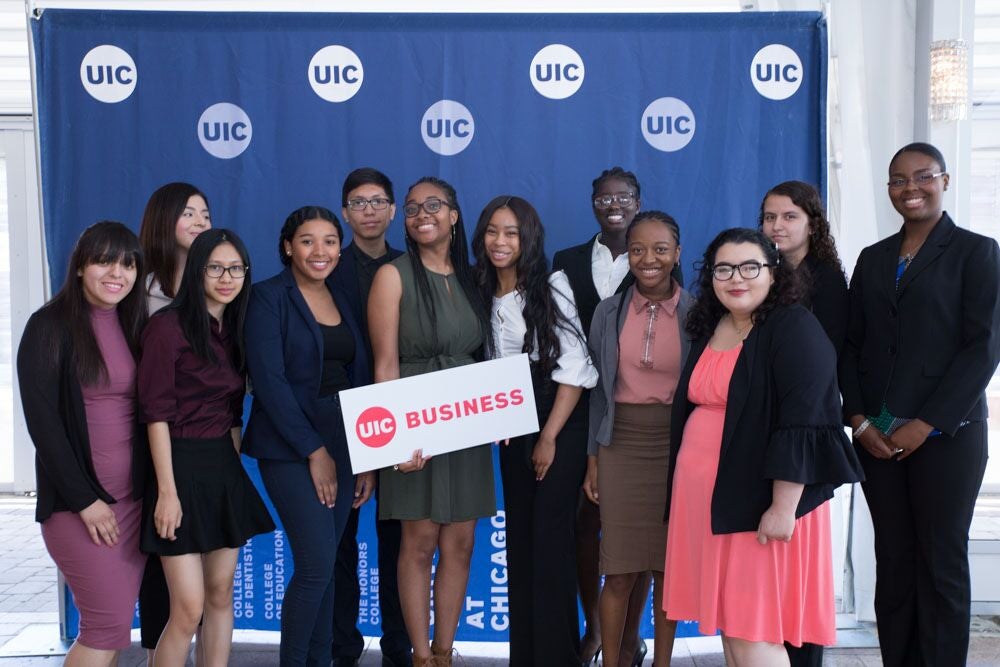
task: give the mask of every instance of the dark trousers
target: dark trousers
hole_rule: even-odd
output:
[[[334,602],[334,568],[339,541],[347,523],[353,499],[354,483],[349,462],[336,458],[338,489],[335,507],[330,509],[319,502],[306,461],[289,461],[259,460],[259,468],[264,485],[285,530],[294,561],[294,571],[286,590],[282,606],[280,660],[282,667],[296,666],[325,667],[330,666]]]
[[[499,455],[505,507],[510,618],[510,667],[560,667],[580,664],[575,545],[575,519],[579,490],[586,468],[586,427],[571,418],[558,437],[554,462],[541,482],[537,482],[531,460],[535,436],[513,438],[508,446],[500,446]]]
[[[145,649],[151,650],[155,648],[169,618],[169,593],[160,557],[152,553],[148,558],[145,567],[138,597],[139,607],[141,646]]]
[[[954,437],[940,435],[929,438],[913,455],[902,461],[876,459],[858,447],[866,478],[863,488],[873,520],[876,558],[875,610],[883,663],[886,667],[914,666],[955,667],[965,666],[969,641],[971,590],[968,557],[968,534],[987,459],[986,423],[976,422],[961,428]]]
[[[357,571],[358,565],[358,547],[357,538],[359,510],[352,510],[337,554],[335,578],[335,600],[332,655],[346,662],[358,659],[364,650],[364,640],[357,626],[360,597]],[[379,601],[382,633],[380,647],[383,654],[398,659],[408,659],[411,648],[403,617],[399,599],[397,569],[401,538],[401,523],[397,520],[377,520],[375,525],[378,542]]]
[[[823,646],[809,643],[805,643],[800,647],[795,647],[786,642],[785,646],[789,657],[790,667],[822,667],[823,661]]]

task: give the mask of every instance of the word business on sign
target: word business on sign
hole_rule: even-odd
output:
[[[353,472],[358,473],[390,466],[409,460],[415,450],[421,449],[426,457],[536,432],[539,428],[527,354],[458,367],[349,390],[339,393]]]

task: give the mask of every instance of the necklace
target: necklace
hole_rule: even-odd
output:
[[[730,312],[729,317],[731,322],[738,336],[744,341],[753,325],[752,319],[747,322],[743,327],[739,327],[733,315]]]

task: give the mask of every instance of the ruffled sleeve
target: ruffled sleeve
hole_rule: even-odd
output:
[[[863,473],[850,441],[841,425],[837,425],[823,426],[792,426],[780,428],[771,434],[764,462],[764,474],[766,478],[808,484],[840,484],[857,482],[863,480]]]

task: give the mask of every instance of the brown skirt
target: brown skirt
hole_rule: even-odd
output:
[[[664,567],[667,527],[664,518],[667,488],[667,472],[669,463],[671,406],[660,404],[634,404],[616,403],[612,436],[610,446],[600,448],[598,459],[598,488],[601,523],[600,568],[604,575],[651,571],[663,572]]]

